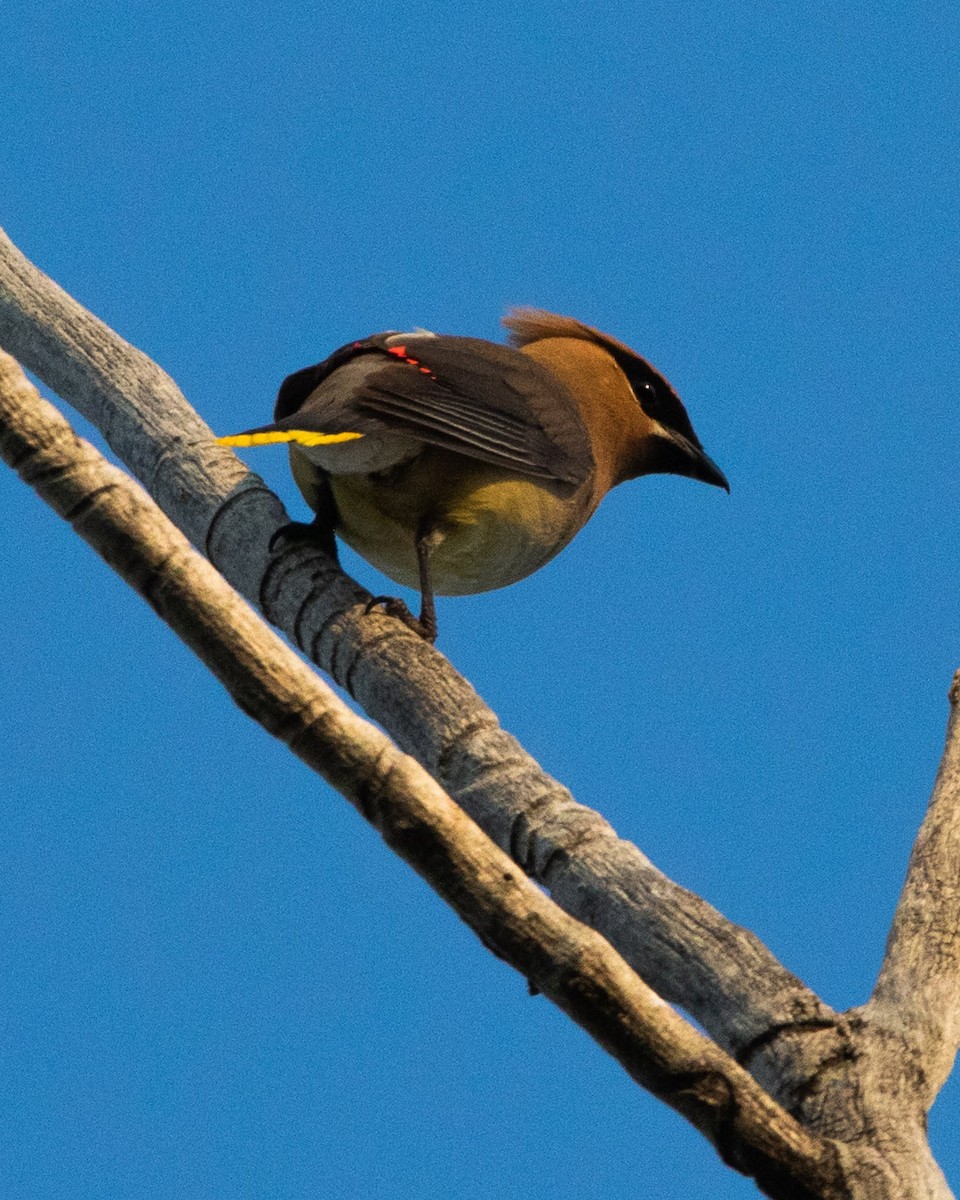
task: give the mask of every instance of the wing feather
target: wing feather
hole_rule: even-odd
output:
[[[467,337],[410,335],[407,346],[402,335],[389,333],[346,345],[320,364],[289,376],[280,387],[273,428],[384,434],[391,429],[474,459],[573,487],[585,480],[594,466],[585,428],[568,389],[544,367],[513,348]]]

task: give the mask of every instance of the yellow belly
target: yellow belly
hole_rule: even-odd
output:
[[[536,571],[566,545],[595,507],[562,488],[429,447],[417,459],[385,477],[331,476],[331,485],[339,515],[338,534],[365,559],[397,583],[414,588],[420,587],[415,541],[425,522],[440,528],[444,536],[430,556],[433,589],[440,595],[469,594],[506,586]],[[295,474],[309,504],[309,485],[301,469]],[[585,497],[592,485],[583,485]]]

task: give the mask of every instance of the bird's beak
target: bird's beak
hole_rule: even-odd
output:
[[[673,473],[684,475],[721,488],[730,493],[730,488],[727,478],[719,467],[702,449],[680,434],[671,430],[665,432],[669,440],[682,453],[672,460],[669,470]]]

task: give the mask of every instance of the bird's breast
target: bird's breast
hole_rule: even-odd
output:
[[[589,481],[571,497],[568,488],[476,462],[449,452],[428,447],[415,461],[379,476],[331,476],[331,485],[339,516],[338,532],[354,550],[396,582],[415,588],[420,585],[415,540],[424,527],[438,528],[444,534],[430,557],[432,583],[438,595],[470,594],[509,585],[539,569],[571,539],[593,511]]]

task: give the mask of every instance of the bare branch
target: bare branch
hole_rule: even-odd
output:
[[[651,991],[602,937],[566,914],[529,881],[414,760],[398,751],[388,738],[348,709],[263,623],[136,484],[75,435],[59,413],[39,397],[10,357],[0,353],[0,453],[153,607],[224,683],[237,703],[343,793],[498,955],[505,959],[600,1042],[637,1081],[680,1112],[710,1139],[726,1162],[754,1177],[769,1195],[790,1200],[844,1195],[837,1146],[807,1132],[772,1100],[748,1074]]]
[[[619,839],[603,817],[580,805],[530,758],[446,660],[385,615],[362,616],[367,596],[328,559],[299,547],[270,558],[267,543],[285,517],[279,501],[230,452],[213,445],[209,432],[165,372],[115,334],[27,261],[0,231],[0,343],[103,430],[107,440],[168,513],[241,592],[359,701],[521,867],[546,885],[560,906],[600,931],[665,998],[684,1007],[726,1048],[736,1053],[783,1024],[832,1020],[832,1011],[787,971],[753,934],[729,922],[703,900],[669,880],[632,844]]]
[[[888,939],[883,965],[867,1011],[873,1021],[896,1031],[913,1049],[924,1073],[926,1107],[930,1106],[949,1074],[960,1043],[960,712],[960,671],[949,690],[951,709],[946,735],[946,744],[928,808],[912,852],[905,882]]]

